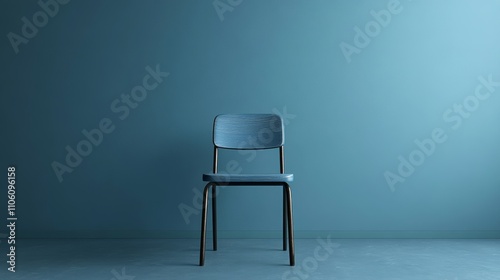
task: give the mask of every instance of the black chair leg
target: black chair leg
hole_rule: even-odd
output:
[[[294,240],[293,224],[292,203],[292,197],[291,190],[288,184],[285,187],[287,195],[287,210],[288,226],[289,246],[289,250],[290,266],[294,266],[295,265],[295,261]]]
[[[216,198],[216,185],[212,185],[212,216],[213,236],[213,250],[216,251],[217,251],[217,225]]]
[[[205,255],[206,230],[207,217],[208,201],[208,192],[210,188],[213,185],[210,183],[205,186],[204,191],[203,197],[202,214],[201,232],[200,249],[200,258],[199,265],[202,266],[204,265]]]
[[[284,185],[283,190],[283,223],[282,221],[283,227],[283,251],[286,251],[287,249],[287,232],[286,234],[287,228],[287,202],[286,189]]]

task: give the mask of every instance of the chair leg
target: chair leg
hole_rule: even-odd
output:
[[[216,185],[212,185],[212,216],[213,236],[213,250],[216,251],[217,251],[217,225],[216,198]]]
[[[200,251],[200,258],[199,265],[202,266],[204,265],[205,255],[206,230],[207,217],[208,201],[208,192],[210,188],[213,185],[210,183],[205,186],[204,191],[203,197],[202,214],[201,230]]]
[[[291,190],[288,184],[286,184],[285,187],[287,195],[287,210],[288,226],[289,246],[289,252],[290,266],[294,266],[295,265],[295,261],[294,240],[293,224],[292,203],[292,197]]]
[[[287,188],[283,187],[283,219],[282,223],[283,227],[283,251],[286,251],[287,249],[287,232],[286,234],[287,228],[287,202],[286,189]]]

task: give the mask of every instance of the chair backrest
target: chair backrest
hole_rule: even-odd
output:
[[[284,126],[282,118],[278,115],[274,114],[223,114],[215,117],[213,131],[213,142],[215,146],[219,148],[248,150],[265,149],[277,148],[284,145]]]

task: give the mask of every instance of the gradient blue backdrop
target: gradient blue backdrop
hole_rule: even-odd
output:
[[[299,238],[327,231],[343,237],[500,237],[500,87],[455,130],[443,118],[444,112],[474,93],[479,77],[492,75],[494,81],[500,81],[500,16],[500,2],[492,0],[470,1],[400,1],[402,10],[348,63],[340,48],[342,42],[353,44],[356,25],[362,28],[374,18],[369,11],[386,9],[389,0],[363,1],[266,1],[245,0],[219,16],[212,1],[73,1],[59,7],[58,13],[26,44],[21,44],[16,55],[7,35],[10,31],[21,35],[22,16],[32,20],[33,14],[41,9],[36,1],[4,1],[0,14],[1,54],[1,167],[13,164],[17,167],[18,237],[198,237],[200,214],[183,216],[178,208],[197,210],[198,193],[202,188],[201,174],[211,170],[211,127],[214,116],[220,113],[255,113],[286,112],[289,116],[286,128],[286,170],[295,173],[294,194],[295,229]],[[281,193],[279,189],[227,188],[221,191],[219,202],[220,228],[224,237],[280,236]],[[84,137],[80,131],[96,128],[103,117],[111,119],[116,128],[80,164],[59,183],[51,165],[55,160],[64,164],[67,144],[74,148]],[[383,176],[386,171],[397,173],[400,155],[407,158],[416,147],[413,140],[429,138],[434,128],[442,128],[449,138],[392,192]],[[171,74],[123,120],[109,108],[113,101],[142,83],[147,65]],[[273,167],[276,153],[266,151],[247,163],[248,155],[223,153],[227,160],[235,160],[246,173]],[[1,190],[0,219],[6,219],[6,169]]]

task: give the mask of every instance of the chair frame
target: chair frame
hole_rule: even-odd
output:
[[[207,214],[208,208],[208,197],[210,189],[212,190],[211,199],[212,197],[212,208],[213,250],[217,252],[217,221],[216,198],[216,186],[283,186],[283,219],[282,223],[283,229],[283,251],[287,251],[287,231],[288,229],[289,256],[290,266],[295,266],[295,252],[293,226],[292,199],[291,188],[287,182],[218,182],[210,181],[205,186],[203,194],[202,216],[201,229],[200,252],[199,266],[203,266],[205,261],[206,241]],[[227,148],[218,147],[214,142],[213,173],[216,174],[218,170],[218,152],[219,148],[223,149]],[[280,169],[280,173],[284,175],[284,145],[279,145]]]

